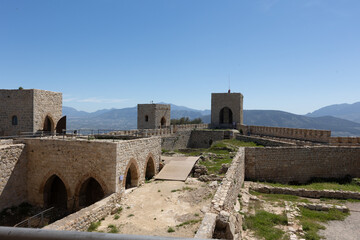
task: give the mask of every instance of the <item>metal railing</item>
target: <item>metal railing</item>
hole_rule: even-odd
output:
[[[15,225],[14,226],[14,227],[33,228],[37,228],[42,227],[47,224],[49,223],[47,222],[45,222],[45,217],[48,217],[49,219],[50,213],[54,208],[55,207],[51,207],[51,208],[45,210]]]
[[[0,227],[0,239],[3,240],[65,240],[79,239],[108,240],[177,240],[190,240],[190,238],[170,237],[153,236],[141,235],[130,235],[120,234],[104,233],[84,232],[66,231],[62,231],[39,229],[20,228],[4,227]]]

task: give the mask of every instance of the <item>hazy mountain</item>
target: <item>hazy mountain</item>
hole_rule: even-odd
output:
[[[244,124],[249,125],[267,126],[278,127],[301,128],[329,130],[333,131],[332,132],[332,136],[360,136],[360,124],[347,120],[341,119],[334,117],[330,116],[320,117],[309,117],[301,115],[292,114],[287,112],[271,110],[244,110]]]
[[[320,129],[332,131],[332,136],[360,136],[360,124],[350,121],[329,116],[321,117],[310,117],[281,111],[269,110],[244,110],[244,124],[249,125],[298,128]],[[64,116],[67,112],[67,125],[68,129],[78,129],[82,128],[91,129],[136,129],[137,125],[137,107],[118,109],[105,109],[92,113],[88,113],[71,108],[65,107]],[[210,123],[210,110],[206,110],[202,111],[184,107],[172,105],[171,114],[171,118],[175,118],[188,117],[192,119],[200,117],[204,123]]]
[[[349,104],[340,104],[330,105],[319,109],[311,113],[309,113],[305,116],[315,117],[326,116],[332,116],[340,118],[345,119],[359,123],[360,123],[360,102],[355,102],[357,103]]]

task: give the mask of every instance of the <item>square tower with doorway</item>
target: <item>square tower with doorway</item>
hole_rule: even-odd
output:
[[[171,108],[169,104],[138,104],[137,111],[137,117],[138,115],[137,122],[137,128],[140,129],[152,129],[169,127],[170,125],[170,114]]]
[[[60,121],[62,114],[62,93],[48,91],[35,89],[22,89],[14,90],[0,89],[0,136],[13,136],[23,134],[32,134],[41,131],[52,133],[56,132],[59,122],[63,124],[64,118]],[[62,124],[61,128],[66,128],[66,121],[65,126]]]
[[[232,93],[212,93],[211,100],[211,126],[214,128],[236,128],[241,125],[243,125],[243,95],[240,93]]]

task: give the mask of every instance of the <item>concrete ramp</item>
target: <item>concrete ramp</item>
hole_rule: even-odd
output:
[[[200,157],[163,157],[161,158],[165,160],[165,165],[161,171],[155,177],[155,179],[162,180],[168,180],[185,181],[190,173],[194,165],[199,158]]]

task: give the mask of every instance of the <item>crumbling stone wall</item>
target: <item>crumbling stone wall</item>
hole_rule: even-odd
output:
[[[246,148],[245,161],[246,162],[245,173],[246,179],[258,181],[273,181],[283,183],[295,182],[304,183],[315,177],[320,178],[342,178],[348,175],[355,177],[360,177],[360,147],[331,147],[325,146],[323,147],[292,147],[270,148]]]
[[[68,216],[49,225],[44,227],[43,229],[55,230],[74,231],[85,231],[88,229],[92,222],[96,222],[100,220],[110,214],[114,211],[119,207],[118,203],[120,202],[120,195],[117,193],[115,193],[87,207],[82,209],[79,211]]]
[[[0,145],[0,211],[5,208],[18,205],[23,202],[27,201],[27,197],[26,180],[27,170],[26,166],[27,162],[25,157],[24,148],[24,144],[15,144],[13,145]]]
[[[325,143],[329,143],[331,134],[331,131],[325,130],[304,129],[292,128],[271,127],[259,126],[241,126],[240,128],[245,135],[251,134],[252,135],[258,135],[271,136],[283,138],[297,139],[300,140],[311,141]]]

